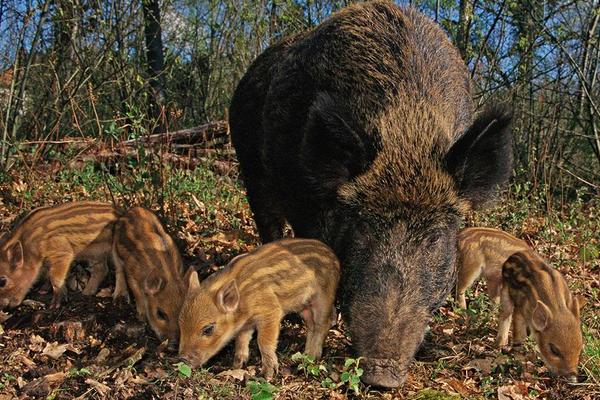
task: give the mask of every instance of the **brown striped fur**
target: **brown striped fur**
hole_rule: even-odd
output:
[[[62,204],[57,206],[37,208],[28,214],[0,244],[0,309],[7,307],[15,307],[20,304],[40,274],[43,265],[48,267],[48,276],[53,288],[52,307],[58,307],[65,290],[64,284],[72,262],[77,260],[90,262],[91,276],[83,292],[87,295],[95,294],[107,271],[107,258],[110,253],[113,233],[113,225],[118,216],[118,212],[111,204],[96,202],[81,201]]]
[[[518,251],[525,251],[530,249],[526,242],[500,230],[481,227],[472,227],[461,230],[457,236],[459,253],[458,262],[458,274],[455,295],[459,307],[466,308],[465,292],[482,274],[487,284],[487,292],[490,298],[496,302],[500,299],[502,276],[502,266],[509,256]]]
[[[307,334],[305,353],[318,359],[322,352],[322,346],[330,325],[330,320],[339,274],[339,263],[335,255],[327,246],[316,240],[298,239],[283,239],[262,246],[250,253],[236,257],[225,269],[211,276],[201,283],[195,273],[190,276],[188,293],[179,319],[181,334],[179,353],[194,366],[201,366],[222,348],[232,338],[236,336],[234,368],[241,368],[247,360],[249,353],[249,344],[255,328],[262,359],[262,371],[265,376],[271,377],[278,368],[276,349],[281,320],[288,312],[300,312],[306,324]]]
[[[498,343],[501,347],[508,343],[508,333],[512,318],[513,344],[519,344],[526,338],[528,328],[537,342],[542,359],[553,374],[568,377],[572,380],[576,380],[579,358],[583,345],[580,316],[580,309],[585,303],[585,298],[572,294],[562,274],[549,266],[533,250],[518,251],[507,259],[502,268],[503,282],[501,296],[501,307],[499,320]]]
[[[118,220],[114,239],[112,257],[119,279],[126,279],[129,288],[134,296],[138,315],[141,320],[146,320],[160,339],[167,338],[172,342],[178,341],[178,318],[185,294],[182,258],[173,240],[167,233],[154,213],[141,207],[131,208],[123,217]],[[128,297],[126,288],[124,292],[118,293],[117,297]]]

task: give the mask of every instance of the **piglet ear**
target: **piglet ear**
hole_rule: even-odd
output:
[[[189,267],[185,274],[184,281],[187,285],[188,289],[188,291],[194,290],[200,287],[200,283],[197,271],[196,272],[194,268],[190,267]]]
[[[144,290],[147,295],[155,295],[161,291],[165,287],[165,282],[163,278],[158,274],[150,273],[144,281]]]
[[[466,199],[475,207],[483,204],[492,198],[497,186],[505,184],[509,177],[512,169],[512,148],[510,126],[512,118],[510,112],[495,108],[487,111],[480,115],[471,126],[452,146],[446,155],[444,160],[446,169],[454,178],[460,196]]]
[[[532,325],[534,329],[540,332],[544,331],[547,327],[551,318],[552,318],[552,314],[548,306],[547,306],[538,299],[532,315]]]
[[[573,297],[573,301],[571,306],[571,310],[578,319],[580,316],[580,310],[584,307],[587,302],[587,300],[584,296],[578,295],[577,295]]]
[[[17,242],[7,249],[7,257],[10,267],[13,271],[22,267],[24,262],[23,252],[23,248],[21,242],[17,240]]]
[[[188,267],[183,277],[183,282],[187,285],[189,285],[190,280],[191,276],[195,272],[195,268],[191,267]]]
[[[232,280],[227,283],[221,287],[217,293],[217,304],[220,309],[224,312],[231,312],[235,311],[238,307],[239,303],[239,291],[235,280]]]

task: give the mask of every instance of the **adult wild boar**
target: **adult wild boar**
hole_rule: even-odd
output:
[[[251,207],[263,243],[282,237],[285,220],[289,221],[297,237],[318,238],[333,248],[343,264],[339,296],[353,342],[365,369],[364,382],[390,388],[402,384],[414,355],[423,338],[431,311],[443,302],[454,283],[457,233],[462,215],[471,207],[485,202],[508,177],[511,167],[510,118],[502,112],[491,109],[473,120],[468,73],[458,53],[438,26],[416,11],[378,0],[348,7],[310,31],[292,36],[267,49],[249,68],[236,90],[230,108],[231,131]]]

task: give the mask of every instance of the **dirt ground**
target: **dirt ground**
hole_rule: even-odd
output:
[[[18,398],[79,399],[205,399],[268,398],[295,399],[396,398],[441,399],[594,399],[600,398],[598,338],[600,302],[598,298],[600,266],[597,261],[579,261],[580,249],[569,240],[552,239],[561,232],[547,234],[544,225],[530,227],[535,221],[530,218],[525,221],[507,222],[503,228],[524,235],[567,274],[576,291],[587,296],[589,300],[583,315],[588,348],[582,357],[579,384],[570,384],[550,376],[536,353],[531,341],[521,348],[498,350],[494,345],[496,330],[496,310],[486,297],[483,284],[479,283],[470,294],[468,310],[459,310],[450,302],[436,313],[405,385],[400,390],[380,391],[360,384],[354,387],[344,380],[354,372],[344,364],[355,356],[341,320],[330,332],[326,341],[323,360],[317,363],[292,361],[292,356],[303,349],[305,335],[300,319],[291,315],[284,322],[278,349],[281,373],[268,384],[256,377],[260,361],[256,342],[252,341],[249,367],[245,370],[231,370],[233,356],[231,345],[209,362],[205,369],[190,371],[177,357],[176,352],[157,340],[149,328],[136,318],[134,304],[112,304],[111,292],[115,278],[108,277],[98,295],[87,297],[78,292],[87,277],[85,265],[72,267],[69,298],[59,310],[48,309],[50,294],[43,280],[32,290],[24,304],[0,318],[0,400]],[[234,256],[258,245],[247,204],[237,210],[229,210],[227,215],[237,215],[237,222],[233,225],[212,211],[211,223],[218,227],[205,236],[195,217],[203,205],[197,199],[178,217],[182,230],[178,238],[184,246],[186,262],[206,277]],[[20,211],[32,208],[22,202],[10,202],[6,196],[2,208],[2,224],[5,229]],[[13,184],[2,192],[12,191],[12,199],[19,199],[22,195]],[[469,223],[491,224],[495,221],[473,217]],[[588,218],[597,219],[597,209],[586,207]],[[83,198],[87,193],[75,193],[71,198]]]

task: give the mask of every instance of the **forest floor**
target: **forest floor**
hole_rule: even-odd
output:
[[[0,400],[16,398],[207,399],[336,399],[355,398],[474,399],[600,399],[600,203],[575,192],[570,200],[549,208],[542,197],[532,196],[529,186],[513,185],[495,208],[468,216],[466,224],[501,228],[530,242],[551,264],[565,274],[573,291],[589,299],[582,313],[585,348],[581,357],[579,384],[570,384],[550,376],[530,339],[522,348],[499,350],[493,345],[497,326],[497,308],[488,300],[482,282],[470,290],[468,310],[460,310],[451,300],[436,313],[404,387],[384,392],[358,382],[360,359],[356,360],[342,321],[328,333],[322,360],[316,363],[300,355],[305,335],[300,319],[293,316],[285,319],[278,348],[281,374],[268,383],[258,377],[259,355],[254,340],[248,369],[231,370],[233,352],[230,345],[203,368],[191,370],[136,317],[134,305],[113,305],[110,296],[114,278],[109,277],[97,296],[85,297],[77,290],[85,283],[87,271],[84,265],[75,265],[69,278],[69,298],[59,310],[48,309],[50,293],[42,280],[19,308],[0,315]],[[83,199],[115,200],[120,206],[143,205],[156,209],[179,244],[187,264],[206,276],[223,266],[234,256],[258,246],[258,239],[234,163],[198,165],[193,171],[171,168],[160,160],[132,159],[112,165],[79,159],[73,152],[63,151],[32,162],[31,155],[23,155],[21,163],[0,176],[0,228],[3,233],[33,207]]]

